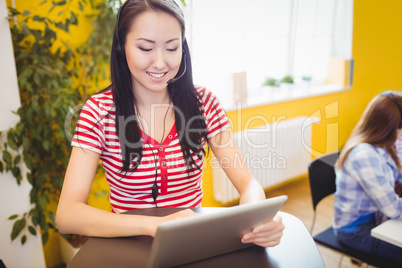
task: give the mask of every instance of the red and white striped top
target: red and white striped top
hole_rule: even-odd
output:
[[[204,155],[200,159],[192,153],[195,161],[201,170],[195,169],[188,175],[184,164],[183,157],[175,125],[171,129],[161,145],[143,132],[143,156],[140,164],[134,172],[128,172],[125,177],[119,171],[122,167],[121,147],[115,129],[115,110],[111,90],[106,92],[93,95],[85,104],[80,115],[72,142],[72,146],[88,149],[99,154],[110,188],[110,201],[114,212],[120,213],[131,209],[156,207],[150,193],[155,179],[155,158],[157,165],[157,182],[159,189],[157,200],[158,207],[195,207],[200,206],[203,194],[202,189],[202,170],[204,166]],[[214,95],[204,87],[197,87],[200,96],[207,128],[207,137],[209,138],[228,128],[229,122],[221,105]]]

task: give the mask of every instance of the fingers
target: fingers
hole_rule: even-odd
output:
[[[271,221],[260,225],[256,227],[250,232],[247,233],[242,236],[242,243],[253,243],[259,246],[264,247],[272,247],[278,245],[283,234],[284,226],[281,217],[277,216]]]
[[[193,210],[189,209],[183,209],[185,210],[181,210],[175,213],[171,214],[167,216],[167,220],[173,220],[178,219],[185,218],[197,215]]]
[[[246,236],[249,234],[247,234],[242,238],[242,242],[245,243],[252,243],[259,246],[264,247],[273,247],[279,244],[282,236],[282,232],[279,232],[272,235],[268,234],[264,234],[264,233],[256,235],[257,234],[249,233],[252,236]]]

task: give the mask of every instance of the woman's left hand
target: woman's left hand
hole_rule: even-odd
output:
[[[285,227],[282,222],[282,218],[280,216],[276,215],[274,219],[266,223],[260,225],[256,227],[251,231],[242,235],[242,243],[253,243],[259,246],[264,247],[273,247],[279,244]]]

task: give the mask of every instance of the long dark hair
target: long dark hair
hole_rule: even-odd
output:
[[[365,143],[384,148],[391,156],[395,162],[398,168],[400,168],[400,163],[394,147],[397,138],[398,129],[401,123],[402,117],[401,111],[397,104],[402,105],[402,96],[396,94],[392,94],[392,98],[389,97],[388,91],[375,97],[368,105],[364,111],[359,121],[353,130],[351,135],[343,148],[339,157],[337,166],[342,167],[351,150],[357,145],[361,143]]]
[[[207,143],[207,135],[205,119],[203,113],[200,97],[193,84],[191,60],[188,46],[184,36],[185,30],[184,16],[179,6],[172,0],[127,0],[120,9],[117,18],[111,53],[111,77],[112,83],[110,87],[112,91],[114,104],[116,109],[116,132],[118,136],[121,149],[123,166],[121,172],[134,171],[140,163],[142,158],[142,149],[141,134],[135,109],[137,102],[133,93],[133,89],[131,83],[131,75],[128,66],[124,50],[127,35],[131,29],[133,20],[140,14],[147,11],[153,11],[164,12],[176,18],[182,28],[183,52],[182,61],[176,78],[182,74],[182,77],[173,83],[168,85],[168,93],[174,107],[175,123],[186,168],[188,172],[196,168],[200,168],[193,159],[192,152],[199,157],[205,153],[202,143],[204,139]],[[191,131],[187,130],[191,127]]]

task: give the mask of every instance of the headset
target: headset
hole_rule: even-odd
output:
[[[182,55],[182,61],[184,61],[184,68],[182,74],[181,73],[178,77],[174,78],[171,79],[167,81],[168,86],[169,85],[172,84],[178,80],[185,74],[187,69],[186,60],[186,54],[184,49],[183,49],[182,53],[183,57]]]
[[[401,115],[401,122],[399,124],[398,129],[401,129],[402,127],[402,108],[400,103],[397,98],[396,98],[394,93],[391,91],[384,91],[386,92],[381,93],[381,95],[386,97],[390,99],[395,103],[399,110]]]
[[[125,57],[125,53],[121,46],[121,42],[119,36],[119,27],[120,15],[122,10],[129,0],[127,0],[120,8],[117,15],[116,24],[115,33],[117,42],[116,46],[116,50],[117,54],[120,59],[124,59]]]
[[[115,32],[117,44],[116,45],[116,52],[124,69],[126,68],[123,63],[125,56],[125,52],[121,45],[119,34],[119,27],[120,15],[127,2],[130,0],[127,0],[120,8],[117,15]],[[147,136],[146,138],[146,142],[148,146],[151,151],[154,158],[155,168],[155,179],[153,184],[151,193],[155,206],[158,207],[156,200],[158,196],[159,189],[157,183],[157,161],[156,156],[153,150],[150,145]],[[184,61],[183,71],[180,75],[168,80],[167,82],[168,86],[173,84],[178,80],[183,77],[186,72],[187,68],[186,59],[187,61],[186,53],[183,47],[182,52],[182,61]],[[166,117],[170,107],[171,103],[169,103],[169,106],[166,112],[164,117],[163,130],[162,139],[160,144],[158,150],[159,151],[162,145],[164,139],[165,131],[165,123]],[[139,119],[141,125],[143,130],[145,131],[144,127],[141,120]],[[186,44],[186,39],[183,43],[183,46]],[[146,136],[145,132],[144,133]]]

